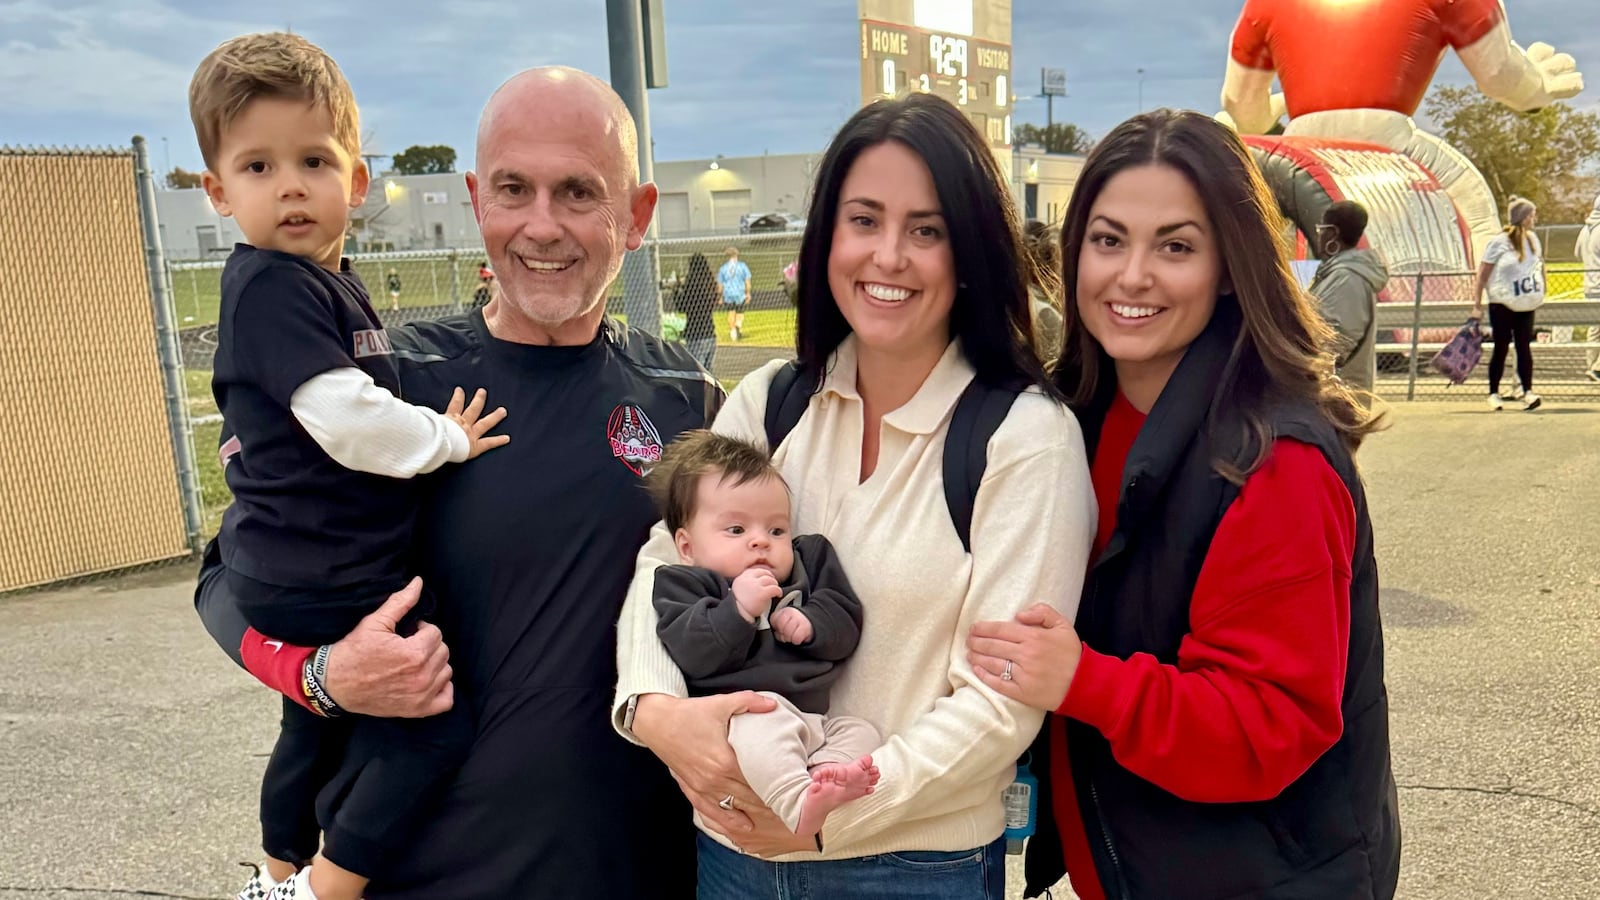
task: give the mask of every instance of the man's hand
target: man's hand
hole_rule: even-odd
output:
[[[470,448],[467,459],[473,459],[485,452],[509,443],[510,435],[498,435],[488,436],[487,432],[499,424],[507,415],[505,408],[499,407],[485,415],[483,411],[486,405],[486,392],[482,387],[476,390],[470,405],[465,404],[463,390],[458,386],[453,392],[444,414],[462,428],[469,440]]]
[[[438,627],[422,622],[413,636],[404,639],[396,633],[397,624],[416,603],[421,594],[421,578],[416,578],[358,623],[352,631],[330,647],[323,687],[339,706],[349,712],[377,717],[400,718],[421,718],[446,712],[453,706],[452,670],[448,663],[449,653]]]
[[[777,703],[752,691],[695,698],[677,698],[662,694],[645,694],[638,699],[632,730],[634,736],[668,766],[694,808],[720,832],[733,836],[751,831],[751,818],[743,810],[764,810],[764,804],[747,785],[727,738],[729,721],[734,715],[771,712]],[[734,810],[721,809],[718,803],[731,795]]]
[[[817,850],[816,839],[811,835],[796,835],[774,812],[763,806],[750,811],[749,817],[753,827],[746,832],[730,832],[721,827],[718,822],[708,820],[708,825],[731,840],[744,853],[763,858],[770,858],[791,853]]]
[[[732,590],[741,613],[747,622],[754,622],[770,608],[772,602],[782,595],[781,588],[770,569],[763,567],[753,567],[748,569],[735,579],[732,584]]]
[[[813,627],[808,618],[802,611],[789,605],[779,610],[771,616],[770,623],[778,641],[796,645],[802,645],[810,641],[813,635]]]

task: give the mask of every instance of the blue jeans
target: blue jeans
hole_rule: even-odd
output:
[[[909,851],[830,861],[776,863],[738,853],[701,834],[697,836],[698,860],[698,900],[849,900],[853,898],[920,900],[1005,900],[1005,860],[1003,839],[981,848],[955,852]]]

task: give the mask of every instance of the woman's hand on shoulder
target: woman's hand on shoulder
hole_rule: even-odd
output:
[[[985,621],[973,625],[967,640],[968,660],[978,678],[996,692],[1031,707],[1049,712],[1057,710],[1065,700],[1082,655],[1082,643],[1071,623],[1054,608],[1040,602],[1020,612],[1013,621]]]

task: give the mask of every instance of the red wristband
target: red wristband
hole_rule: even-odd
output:
[[[303,674],[306,661],[315,652],[315,648],[299,647],[268,638],[253,629],[248,629],[240,644],[241,660],[246,670],[268,687],[288,697],[308,709],[312,709],[303,689]]]

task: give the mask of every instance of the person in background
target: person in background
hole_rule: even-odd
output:
[[[1494,344],[1489,363],[1489,408],[1496,411],[1504,408],[1500,388],[1509,349],[1515,343],[1517,355],[1517,374],[1523,408],[1529,411],[1540,408],[1542,400],[1533,390],[1534,363],[1531,350],[1534,339],[1535,313],[1545,298],[1546,275],[1540,242],[1533,229],[1537,223],[1537,209],[1531,201],[1516,196],[1509,203],[1507,224],[1502,234],[1490,241],[1482,256],[1476,281],[1472,317],[1482,319],[1485,294],[1489,303],[1489,316]]]
[[[477,284],[473,293],[473,305],[479,307],[486,305],[492,299],[495,275],[485,259],[477,268]]]
[[[730,245],[725,252],[726,260],[717,273],[717,280],[721,287],[723,304],[728,309],[728,324],[731,341],[739,341],[743,335],[744,308],[750,300],[752,274],[749,268],[739,257],[739,249]]]
[[[402,286],[401,279],[398,273],[397,269],[391,267],[388,272],[386,278],[386,285],[391,301],[391,310],[398,310]]]
[[[711,372],[716,348],[716,337],[713,312],[718,300],[718,284],[703,253],[694,252],[689,259],[685,276],[673,292],[672,301],[674,309],[685,316],[683,342],[689,353],[707,372]]]
[[[1594,301],[1600,301],[1600,197],[1598,195],[1576,242],[1575,253],[1584,268],[1584,299]],[[1600,351],[1588,350],[1586,354],[1585,376],[1600,383]],[[1589,325],[1586,338],[1591,344],[1600,341],[1600,326]]]
[[[1364,405],[1369,405],[1376,378],[1376,332],[1375,325],[1377,298],[1386,285],[1389,275],[1384,263],[1375,251],[1358,247],[1368,221],[1367,210],[1357,202],[1345,200],[1331,204],[1315,229],[1318,246],[1323,258],[1308,289],[1319,302],[1319,312],[1335,334],[1333,345],[1336,373],[1357,392]]]

